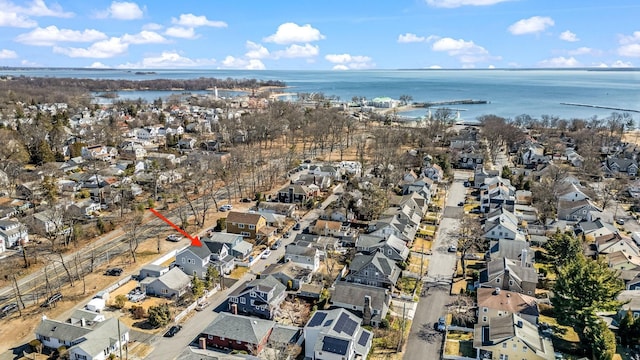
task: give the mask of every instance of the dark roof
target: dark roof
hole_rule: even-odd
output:
[[[379,252],[369,255],[357,254],[353,259],[350,266],[350,271],[357,272],[361,271],[367,264],[371,263],[377,268],[382,271],[385,275],[389,277],[394,281],[398,278],[400,271],[395,262],[389,259],[383,254]]]
[[[274,321],[222,312],[204,329],[203,334],[221,337],[252,344],[258,344],[267,336],[276,323]]]
[[[197,246],[191,245],[185,250],[189,250],[197,256],[202,259],[208,258],[211,254],[211,252],[207,246]]]
[[[336,354],[345,355],[347,352],[349,345],[349,341],[328,336],[325,336],[322,340],[322,350],[325,351]]]
[[[344,304],[363,306],[364,304],[364,297],[368,295],[371,299],[371,305],[372,309],[383,309],[384,305],[388,305],[390,298],[386,289],[354,283],[341,281],[336,283],[334,286],[334,290],[331,291],[332,296],[331,297],[332,302],[336,302]]]
[[[220,254],[221,250],[227,245],[225,243],[213,241],[203,241],[203,244],[209,249],[210,253],[215,254]]]

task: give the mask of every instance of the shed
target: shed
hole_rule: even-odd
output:
[[[85,308],[90,311],[96,312],[100,312],[105,308],[106,304],[105,300],[100,298],[93,298],[86,304]]]

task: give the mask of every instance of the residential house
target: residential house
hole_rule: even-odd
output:
[[[502,258],[488,262],[486,268],[480,272],[479,281],[479,287],[498,288],[505,290],[513,291],[529,295],[534,295],[536,286],[538,281],[538,275],[535,269],[531,267],[524,267],[509,259]]]
[[[147,264],[142,267],[139,273],[137,280],[140,281],[148,277],[157,278],[165,274],[169,271],[169,268],[165,266],[152,264]]]
[[[452,137],[450,141],[450,148],[460,150],[475,147],[478,145],[478,141],[479,137],[478,134],[478,130],[473,128],[469,128],[458,131],[458,135]]]
[[[15,191],[16,195],[19,199],[28,200],[32,201],[41,199],[44,193],[44,189],[42,186],[41,181],[30,181],[32,182],[27,182],[17,185]]]
[[[337,221],[330,221],[318,219],[313,227],[311,227],[310,232],[314,234],[328,236],[336,236],[336,237],[340,236],[343,230],[342,223]]]
[[[204,238],[201,240],[206,247],[210,250],[210,259],[209,266],[213,266],[217,270],[219,274],[230,274],[235,267],[235,261],[227,244],[219,242],[208,241],[208,239]]]
[[[497,210],[491,213],[490,213],[484,225],[484,238],[496,240],[503,239],[516,240],[525,241],[525,233],[518,227],[519,222],[517,218],[513,213],[506,210]]]
[[[276,323],[274,321],[229,313],[221,312],[217,316],[202,332],[206,339],[207,346],[228,350],[244,351],[253,355],[257,355],[262,352]]]
[[[474,328],[474,336],[473,347],[478,350],[478,359],[504,360],[509,359],[540,360],[554,360],[555,356],[553,346],[550,338],[544,337],[540,334],[536,325],[532,324],[516,314],[512,314],[509,316],[495,317],[490,319],[488,325],[476,324]]]
[[[358,254],[353,258],[349,268],[349,272],[346,277],[346,281],[373,286],[381,287],[390,289],[394,287],[401,273],[401,269],[396,265],[394,261],[388,258],[379,251],[371,255]]]
[[[245,241],[242,235],[229,233],[217,233],[217,232],[210,235],[209,241],[213,242],[217,242],[226,244],[229,250],[231,255],[237,259],[244,260],[248,258],[254,245],[246,241]]]
[[[265,239],[269,236],[262,233],[262,228],[267,227],[265,218],[260,213],[247,213],[232,211],[230,211],[227,216],[226,221],[227,233],[238,234],[248,239],[261,241]],[[273,232],[276,230],[272,228],[269,232]]]
[[[295,211],[297,207],[295,204],[291,204],[271,202],[261,201],[257,206],[258,212],[262,214],[267,213],[273,213],[289,217],[293,217]]]
[[[83,199],[85,200],[78,201],[71,204],[67,209],[71,215],[76,217],[81,218],[92,216],[95,212],[99,212],[101,209],[100,203],[95,202],[91,199]]]
[[[514,261],[524,267],[532,267],[534,262],[535,252],[530,249],[529,242],[521,240],[516,240],[500,239],[498,240],[491,240],[487,254],[487,261],[489,261],[504,258]]]
[[[605,255],[605,258],[609,268],[619,271],[632,270],[640,270],[640,256],[629,254],[622,251],[616,251]]]
[[[458,155],[457,161],[455,164],[458,168],[465,169],[476,169],[479,165],[481,168],[484,164],[484,153],[473,151],[468,152],[463,152]]]
[[[406,245],[406,243],[399,238],[393,235],[385,237],[374,236],[365,234],[361,234],[356,242],[356,250],[366,254],[371,254],[378,251],[384,253],[386,257],[396,262],[403,262],[409,257],[410,250]]]
[[[187,274],[192,275],[196,275],[200,278],[205,278],[208,267],[213,266],[221,274],[227,274],[231,272],[235,266],[234,257],[230,254],[229,247],[226,243],[212,241],[208,238],[204,237],[200,239],[204,246],[190,246],[182,250],[176,254],[176,265]]]
[[[607,175],[611,176],[615,176],[621,173],[625,173],[630,177],[636,177],[638,170],[638,165],[635,159],[623,158],[616,158],[610,157],[605,160],[602,168],[603,172]]]
[[[269,227],[276,229],[279,231],[283,229],[284,229],[286,221],[286,216],[270,212],[257,211],[258,214],[264,217],[266,225]]]
[[[565,151],[565,155],[567,160],[572,166],[580,168],[582,167],[584,162],[584,158],[579,154],[576,152],[574,148],[566,148]]]
[[[67,321],[67,323],[78,326],[93,326],[99,322],[105,321],[106,319],[105,315],[97,312],[88,310],[84,308],[74,310]]]
[[[373,333],[361,327],[362,319],[347,311],[341,308],[330,310],[317,310],[304,327],[303,331],[305,342],[305,359],[318,360],[322,359],[333,360],[348,360],[365,359],[369,353],[372,345]]]
[[[594,220],[593,212],[602,212],[602,210],[594,204],[588,199],[573,201],[558,201],[557,216],[558,220],[579,221],[586,220],[590,221]]]
[[[285,247],[285,254],[284,256],[285,262],[291,262],[303,268],[309,269],[313,272],[317,271],[320,266],[320,251],[314,247],[308,246],[302,246],[294,244],[290,244]]]
[[[49,209],[33,214],[32,230],[40,234],[45,234],[52,233],[58,231],[62,231],[63,227],[63,221],[62,214],[59,210],[55,209]]]
[[[195,139],[189,138],[181,138],[178,142],[177,144],[178,148],[183,149],[194,149],[195,145],[196,147],[197,142]]]
[[[414,182],[410,183],[406,183],[402,185],[402,194],[407,195],[413,193],[417,193],[426,199],[430,199],[434,191],[432,190],[433,182],[430,178],[426,180],[418,180]]]
[[[319,191],[318,187],[314,185],[304,186],[305,185],[290,184],[279,190],[277,198],[278,202],[285,203],[304,203],[318,195]]]
[[[143,291],[145,291],[147,295],[163,297],[173,299],[177,299],[186,293],[190,289],[191,283],[191,278],[178,268],[175,267],[159,277],[148,283],[144,287]]]
[[[618,229],[612,224],[603,220],[598,218],[593,221],[581,221],[577,223],[573,226],[573,229],[576,234],[577,235],[581,234],[585,237],[589,237],[590,240],[600,240],[606,238],[616,237],[618,233]]]
[[[265,276],[271,276],[277,279],[290,290],[299,290],[302,285],[310,283],[312,276],[312,272],[309,268],[302,267],[293,262],[289,262],[272,264],[263,271],[261,272],[260,277]]]
[[[363,319],[362,325],[379,326],[382,319],[385,319],[389,309],[391,301],[391,295],[387,289],[342,281],[337,281],[330,290],[331,294],[331,302],[332,306],[342,308],[348,310]]]
[[[311,174],[301,174],[298,178],[294,183],[299,185],[308,186],[313,184],[319,187],[321,191],[327,191],[331,187],[333,177],[325,175],[324,176]]]
[[[48,319],[43,315],[43,319],[36,329],[35,334],[36,338],[46,347],[52,350],[56,350],[62,346],[66,347],[68,351],[70,359],[103,360],[108,359],[111,354],[117,354],[122,346],[126,344],[129,340],[129,328],[123,323],[116,318],[111,318],[104,321],[93,324],[93,326],[84,326]]]
[[[501,171],[497,170],[485,170],[483,166],[480,165],[475,168],[474,173],[473,186],[478,189],[484,185],[487,178],[492,178],[499,177]]]
[[[119,153],[121,158],[127,160],[133,160],[135,161],[144,159],[146,157],[147,153],[146,149],[140,144],[135,142],[128,142],[120,147]]]
[[[640,291],[636,290],[624,290],[618,295],[617,300],[623,303],[621,308],[618,313],[620,317],[626,313],[627,311],[631,311],[635,319],[640,319]]]
[[[154,162],[162,168],[166,168],[174,166],[180,162],[180,158],[176,157],[176,155],[171,153],[149,152],[146,157],[147,162]]]
[[[516,314],[530,323],[536,325],[538,324],[539,311],[536,298],[532,296],[526,295],[516,292],[509,291],[498,288],[477,288],[478,324],[483,325],[489,325],[490,319],[495,317],[508,316],[512,314]]]
[[[266,319],[272,319],[286,296],[286,286],[273,276],[266,276],[254,280],[239,287],[228,296],[229,311],[240,314],[254,316]]]
[[[0,252],[4,252],[4,249],[13,247],[28,242],[29,240],[28,232],[26,227],[18,221],[12,220],[0,220]]]
[[[425,164],[424,168],[422,170],[422,174],[426,177],[430,179],[435,182],[441,182],[444,178],[444,173],[442,169],[438,164],[434,164],[429,161],[426,161]]]
[[[486,212],[491,206],[491,204],[498,204],[515,205],[515,187],[513,187],[508,179],[504,179],[498,176],[493,177],[485,178],[483,184],[480,188],[480,193],[481,211]]]
[[[565,201],[580,201],[585,200],[590,198],[583,190],[582,186],[572,183],[563,183],[560,188],[557,195],[558,200]]]
[[[521,157],[522,164],[529,168],[533,168],[538,165],[550,162],[550,157],[544,155],[544,148],[541,144],[533,143],[529,145],[526,151],[524,151]]]
[[[412,242],[415,237],[418,227],[419,221],[417,225],[414,218],[406,216],[404,218],[400,213],[399,216],[393,216],[380,219],[372,225],[370,225],[370,235],[382,237],[387,237],[391,235],[397,236],[399,238],[408,243]]]
[[[596,239],[595,246],[598,254],[611,254],[617,252],[622,252],[630,256],[640,256],[640,249],[631,238],[625,237],[617,234],[614,236],[607,236]]]

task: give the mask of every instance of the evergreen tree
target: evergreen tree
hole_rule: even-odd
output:
[[[562,233],[558,230],[549,240],[545,245],[545,249],[547,250],[547,257],[551,259],[551,263],[553,263],[557,272],[557,269],[563,266],[568,262],[578,257],[582,252],[582,245],[580,240],[568,232]]]
[[[195,297],[199,298],[200,297],[204,294],[205,287],[205,283],[196,276],[198,275],[194,275],[192,279],[191,285],[191,289]]]
[[[594,314],[589,314],[586,320],[587,321],[587,325],[581,338],[583,338],[583,343],[587,345],[590,349],[592,354],[592,359],[597,360],[612,360],[616,352],[616,343],[615,334],[608,328],[607,324]]]
[[[640,324],[640,320],[636,322],[631,311],[627,309],[627,311],[622,319],[619,324],[618,334],[621,340],[621,345],[630,345],[633,341],[635,337],[640,337],[640,333],[636,333],[636,323]]]
[[[219,272],[218,271],[215,267],[211,266],[209,266],[205,275],[205,284],[207,289],[212,289],[216,283],[219,276]]]
[[[149,323],[154,327],[159,327],[164,326],[171,321],[171,312],[168,303],[164,303],[159,305],[149,307],[148,312],[149,317],[148,318]]]

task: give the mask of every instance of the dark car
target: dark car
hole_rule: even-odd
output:
[[[280,240],[276,240],[271,246],[271,249],[274,250],[278,249],[280,247],[281,243],[281,241]]]
[[[248,203],[252,201],[250,198],[243,198],[241,201],[241,202],[246,203]]]
[[[300,223],[296,223],[293,227],[293,230],[300,230],[301,226]]]
[[[0,308],[0,318],[4,317],[18,310],[18,305],[15,303],[10,303]]]
[[[457,205],[461,207],[464,206],[465,203],[461,201],[462,202],[457,203],[459,204]]]
[[[112,276],[119,276],[122,274],[123,270],[122,268],[110,268],[105,271],[105,275]]]
[[[48,298],[41,306],[42,307],[49,307],[54,304],[58,301],[62,299],[63,295],[62,294],[58,292],[59,293],[55,293]]]
[[[173,325],[164,335],[164,337],[172,337],[176,335],[182,328],[182,326],[180,325]]]

